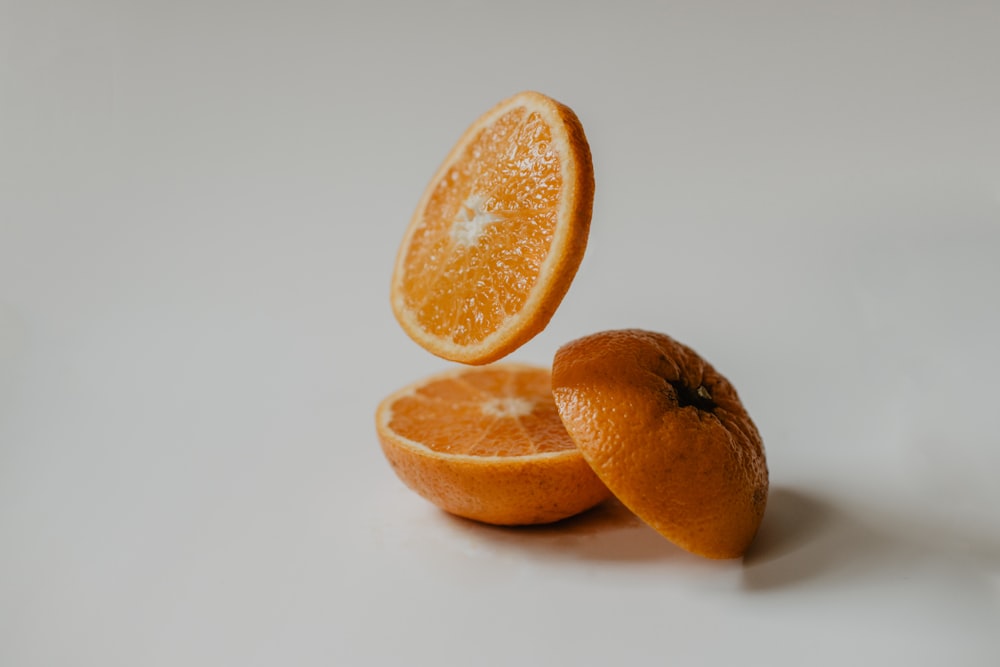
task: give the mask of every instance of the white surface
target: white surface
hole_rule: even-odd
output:
[[[663,8],[606,3],[93,2],[2,0],[0,12],[0,665],[60,665],[673,664],[1000,664],[1000,419],[996,406],[1000,359],[1000,6],[996,3],[665,3]],[[381,456],[373,430],[373,408],[383,395],[447,365],[411,344],[391,318],[386,287],[398,241],[427,179],[466,125],[500,99],[523,89],[539,89],[573,106],[585,125],[595,154],[597,193],[590,249],[572,289],[548,329],[511,358],[547,364],[560,343],[600,329],[638,326],[665,331],[698,349],[735,383],[766,439],[772,482],[771,504],[756,546],[744,561],[714,563],[685,555],[613,505],[559,527],[502,531],[447,517],[401,486]]]

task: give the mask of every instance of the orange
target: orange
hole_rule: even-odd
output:
[[[406,333],[428,351],[443,358],[469,364],[483,364],[500,359],[539,333],[547,324],[568,289],[582,259],[589,234],[594,188],[592,157],[581,123],[571,109],[537,92],[524,92],[504,101],[475,121],[463,134],[432,179],[419,202],[399,249],[391,284],[391,301],[395,316]]]
[[[749,546],[763,518],[768,491],[768,473],[762,439],[732,385],[693,350],[663,334],[633,329],[598,333],[566,344],[557,351],[552,372],[553,392],[560,416],[589,464],[620,501],[669,540],[688,551],[711,558],[739,558]]]
[[[456,515],[488,523],[504,525],[547,523],[568,517],[594,506],[611,495],[587,464],[559,419],[550,388],[550,373],[546,370],[524,365],[507,364],[454,370],[422,380],[383,399],[376,412],[376,425],[383,452],[399,478],[414,491],[446,511]]]

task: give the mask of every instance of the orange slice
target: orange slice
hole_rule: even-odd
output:
[[[586,247],[593,203],[594,183],[590,150],[581,124],[571,109],[541,94],[526,91],[500,103],[469,126],[435,174],[420,201],[399,249],[391,285],[391,302],[397,320],[410,337],[434,355],[469,364],[485,364],[505,356],[540,332],[548,323],[574,278]]]
[[[584,511],[608,497],[609,492],[592,471],[561,423],[550,389],[549,371],[524,365],[506,364],[455,370],[425,379],[390,395],[380,403],[376,413],[376,425],[383,452],[399,478],[413,490],[448,513],[484,522],[503,525],[535,524],[556,521]]]
[[[762,439],[732,385],[693,350],[663,334],[639,330],[605,331],[566,344],[556,354],[552,373],[554,397],[562,420],[590,465],[620,501],[669,540],[688,551],[711,558],[735,558],[745,553],[763,518],[768,492],[768,474]]]

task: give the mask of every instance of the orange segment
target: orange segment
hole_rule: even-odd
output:
[[[597,333],[569,343],[558,350],[553,367],[553,391],[561,419],[594,470],[620,501],[669,540],[688,551],[711,558],[735,558],[745,553],[763,518],[768,492],[768,473],[762,439],[732,385],[697,353],[666,335],[636,329]]]
[[[418,344],[442,358],[480,365],[501,358],[543,330],[567,291],[585,251],[592,209],[594,185],[590,151],[580,122],[570,109],[539,93],[525,92],[506,100],[477,120],[462,136],[426,188],[400,247],[391,286],[391,304],[401,326]]]
[[[510,364],[452,371],[423,380],[384,398],[376,413],[376,426],[385,456],[404,484],[449,513],[489,523],[510,525],[552,522],[582,512],[608,497],[609,492],[590,469],[560,420],[551,392],[549,371],[528,366]]]

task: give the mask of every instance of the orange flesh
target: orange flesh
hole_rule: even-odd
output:
[[[405,261],[405,295],[423,295],[419,302],[408,296],[405,305],[432,334],[462,345],[477,343],[496,331],[513,314],[521,310],[537,280],[541,264],[550,249],[557,221],[562,179],[559,156],[551,145],[551,132],[539,113],[520,108],[508,112],[476,136],[439,184],[422,213],[423,225],[413,238]]]
[[[391,418],[388,425],[395,433],[441,453],[509,457],[551,453],[575,448],[560,419],[551,393],[549,373],[542,370],[516,373],[502,369],[492,369],[433,381],[421,387],[411,395],[400,398],[393,405]]]

